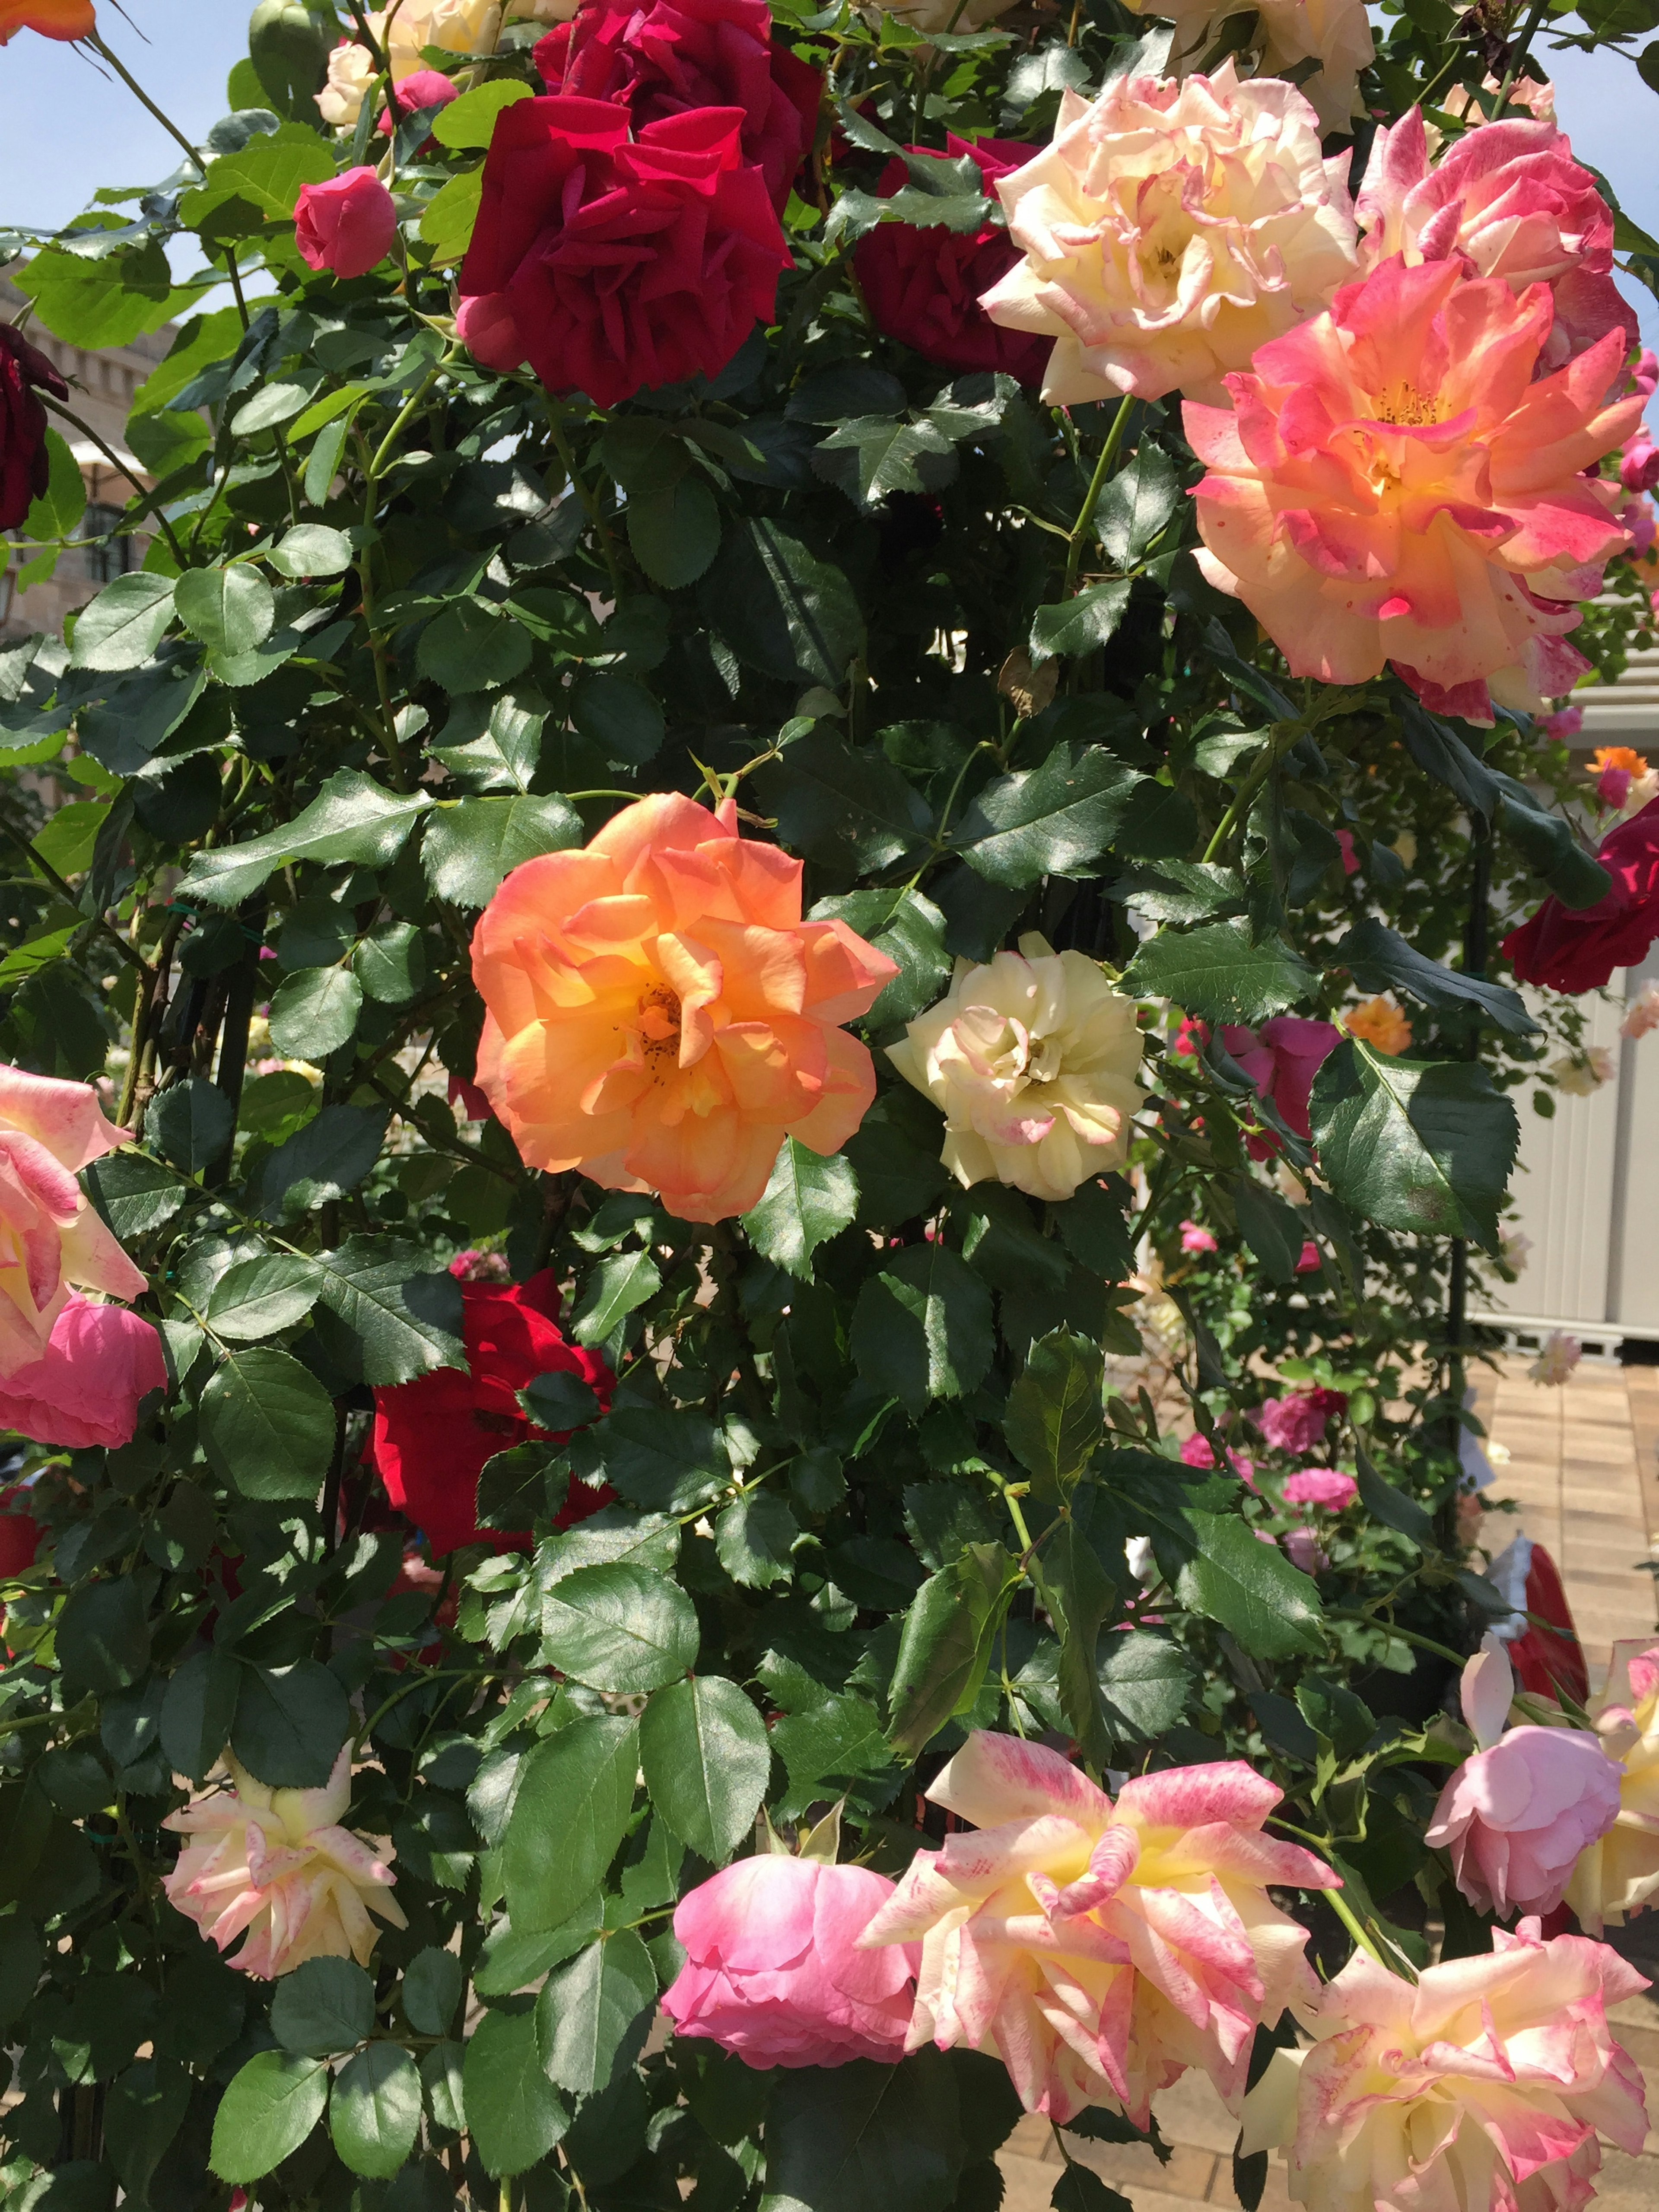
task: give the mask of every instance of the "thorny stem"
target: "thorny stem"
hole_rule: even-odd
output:
[[[1494,123],[1504,119],[1510,94],[1518,77],[1521,67],[1546,11],[1548,0],[1534,0],[1519,39],[1511,50],[1506,70],[1500,84],[1492,118]]]
[[[226,249],[224,257],[228,273],[240,320],[245,332],[250,328],[251,320],[245,296],[242,289],[234,247]]]

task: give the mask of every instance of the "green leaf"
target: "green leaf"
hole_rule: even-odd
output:
[[[125,1576],[83,1586],[70,1596],[57,1624],[57,1656],[66,1679],[79,1691],[106,1695],[138,1680],[149,1664],[150,1632],[143,1591],[137,1583]]]
[[[808,919],[840,919],[896,964],[899,972],[884,988],[863,1020],[877,1034],[908,1021],[939,1000],[947,988],[954,963],[945,945],[946,917],[930,900],[908,887],[859,890],[817,902]]]
[[[234,1114],[222,1092],[204,1079],[193,1076],[155,1095],[146,1109],[144,1132],[147,1141],[177,1167],[192,1176],[217,1159],[230,1144],[234,1130]]]
[[[667,729],[662,708],[647,687],[635,678],[611,670],[585,672],[572,686],[569,696],[571,720],[579,732],[599,748],[606,758],[639,767],[652,759],[661,747]]]
[[[766,2181],[760,2212],[944,2212],[955,2195],[963,2153],[960,2116],[954,2081],[945,2055],[927,2048],[891,2066],[860,2059],[830,2069],[806,2069],[781,2074],[768,2114]]]
[[[1096,509],[1096,527],[1107,556],[1121,569],[1127,570],[1138,565],[1152,543],[1168,525],[1181,502],[1181,489],[1174,464],[1161,447],[1144,438],[1131,460],[1105,485]]]
[[[375,2023],[374,1985],[367,1972],[352,1959],[318,1956],[305,1961],[276,1982],[270,2008],[270,2029],[285,2051],[319,2057],[350,2051],[370,2037]]]
[[[481,206],[483,173],[482,165],[448,179],[428,204],[420,221],[420,237],[434,249],[434,261],[441,264],[460,259],[467,251]]]
[[[0,2027],[10,2027],[33,1997],[45,1958],[45,1943],[40,1931],[23,1915],[13,1913],[0,1920]]]
[[[1378,1471],[1363,1445],[1356,1452],[1359,1502],[1372,1518],[1403,1534],[1420,1548],[1427,1548],[1434,1542],[1432,1517],[1416,1499],[1391,1483]]]
[[[336,1419],[332,1402],[317,1379],[291,1355],[274,1347],[257,1346],[246,1350],[229,1350],[202,1393],[199,1407],[201,1443],[211,1468],[246,1498],[273,1501],[314,1500],[321,1486],[336,1448]]]
[[[156,331],[174,315],[193,306],[194,294],[189,288],[173,289],[166,254],[154,235],[136,249],[92,258],[48,246],[17,268],[9,281],[35,301],[41,321],[68,344],[94,352],[127,346],[138,336]]]
[[[732,1481],[730,1461],[711,1423],[699,1413],[650,1407],[625,1407],[612,1413],[589,1433],[600,1455],[605,1476],[627,1500],[649,1512],[689,1513]]]
[[[917,847],[931,828],[931,812],[920,795],[878,749],[854,750],[822,725],[786,744],[781,757],[760,773],[765,804],[776,813],[780,842],[845,873],[865,873],[885,868]]]
[[[1097,1765],[1111,1764],[1114,1747],[1113,1717],[1103,1701],[1097,1653],[1103,1623],[1116,1602],[1117,1592],[1084,1532],[1074,1522],[1065,1521],[1046,1542],[1033,1571],[1044,1605],[1061,1640],[1056,1683],[1061,1709],[1086,1758]]]
[[[1273,1282],[1285,1285],[1294,1281],[1307,1237],[1302,1219],[1283,1199],[1247,1173],[1241,1172],[1229,1179],[1226,1188],[1237,1211],[1240,1232],[1248,1248]]]
[[[662,1284],[661,1273],[647,1251],[617,1255],[605,1260],[588,1274],[571,1317],[570,1334],[575,1343],[590,1346],[605,1343],[625,1316],[656,1295]]]
[[[234,1263],[214,1284],[204,1317],[216,1335],[240,1342],[256,1340],[297,1325],[310,1311],[319,1294],[319,1279],[315,1266],[304,1256],[275,1254]]]
[[[266,1158],[259,1180],[258,1199],[260,1210],[269,1219],[307,1213],[355,1188],[376,1164],[386,1133],[386,1115],[351,1106],[325,1105]]]
[[[989,1370],[994,1348],[990,1292],[959,1255],[940,1242],[916,1244],[884,1258],[878,1273],[866,1280],[857,1299],[852,1325],[852,1351],[860,1372],[867,1381],[901,1401],[918,1419],[933,1398],[965,1396]]]
[[[465,1367],[461,1296],[447,1269],[431,1270],[431,1252],[411,1240],[384,1236],[353,1237],[336,1250],[315,1255],[320,1304],[350,1333],[351,1343],[342,1345],[338,1328],[327,1331],[330,1353],[348,1363],[354,1376],[377,1389],[407,1382],[439,1367]]]
[[[533,647],[529,631],[489,605],[476,599],[462,599],[451,605],[422,631],[416,653],[417,672],[454,696],[493,689],[510,683],[530,665]]]
[[[198,228],[215,209],[234,198],[246,203],[268,222],[292,217],[302,186],[333,179],[337,167],[331,145],[307,125],[285,121],[277,131],[256,137],[237,150],[222,155],[208,166],[201,188],[188,193],[180,204],[180,218],[190,228]]]
[[[1050,2200],[1051,2212],[1134,2212],[1131,2200],[1110,2186],[1088,2167],[1074,2160],[1065,2166],[1052,2191]]]
[[[1002,1425],[1011,1448],[1047,1493],[1060,1495],[1075,1481],[1103,1438],[1103,1357],[1097,1345],[1069,1332],[1057,1331],[1041,1338],[1030,1349],[1024,1371],[1011,1389]]]
[[[559,1580],[543,1597],[543,1659],[560,1672],[604,1693],[637,1695],[659,1688],[684,1674],[696,1659],[701,1632],[691,1601],[676,1583],[624,1561],[586,1566]]]
[[[422,2080],[429,2108],[435,2124],[459,2135],[466,2131],[463,2088],[465,2053],[462,2043],[447,2038],[427,2052],[421,2063]]]
[[[899,1753],[913,1759],[954,1716],[970,1711],[978,1698],[1008,1601],[1022,1579],[1018,1564],[998,1545],[977,1544],[966,1547],[957,1560],[925,1582],[904,1619],[902,1639],[890,1691],[890,1740]]]
[[[951,841],[978,874],[996,884],[1021,890],[1045,875],[1076,872],[1098,856],[1113,840],[1144,777],[1097,744],[1079,748],[1062,741],[1039,767],[995,779],[981,791]]]
[[[85,873],[92,860],[98,837],[112,811],[109,801],[95,800],[67,803],[58,809],[32,842],[32,849],[63,876],[72,878]]]
[[[140,570],[115,578],[76,617],[70,655],[70,666],[106,672],[137,668],[153,655],[173,617],[174,586],[170,579]]]
[[[1329,951],[1329,961],[1346,966],[1359,990],[1376,994],[1392,988],[1407,993],[1433,1008],[1455,1011],[1472,1004],[1507,1035],[1522,1037],[1536,1034],[1537,1028],[1516,991],[1446,967],[1419,952],[1402,938],[1373,917],[1365,916]]]
[[[1180,1723],[1201,1680],[1197,1665],[1178,1644],[1164,1636],[1139,1629],[1108,1637],[1106,1651],[1098,1670],[1100,1688],[1109,1724],[1121,1738],[1153,1741]]]
[[[532,88],[519,80],[499,79],[473,87],[444,106],[434,119],[433,134],[441,143],[453,149],[484,149],[489,145],[498,116],[505,107],[531,95]]]
[[[522,1932],[556,1927],[599,1885],[628,1828],[641,1754],[637,1722],[610,1716],[579,1719],[538,1745],[525,1759],[501,1852],[501,1873],[514,1927]]]
[[[632,1929],[622,1929],[589,1946],[550,1978],[538,1996],[535,2013],[538,2041],[547,2076],[557,2086],[581,2097],[601,2093],[636,2059],[648,2032],[658,1994],[658,1978],[642,1940]]]
[[[720,545],[721,520],[720,507],[708,484],[699,476],[689,474],[663,489],[630,494],[625,511],[629,546],[642,570],[652,581],[666,589],[682,588],[696,581],[708,569]]]
[[[337,1754],[351,1730],[352,1713],[337,1675],[319,1661],[303,1657],[284,1667],[244,1667],[230,1740],[233,1751],[250,1773],[270,1788],[317,1789],[329,1781]]]
[[[815,473],[838,485],[858,507],[874,507],[896,491],[923,494],[949,480],[956,468],[951,441],[927,417],[912,422],[894,416],[860,416],[843,422],[821,441],[811,460]],[[949,464],[945,470],[926,465],[944,458]],[[834,454],[837,459],[820,461],[820,457]]]
[[[512,870],[544,854],[582,844],[586,834],[580,817],[568,800],[557,793],[542,796],[517,793],[507,796],[473,797],[439,805],[428,821],[422,842],[422,859],[428,882],[436,896],[468,908],[483,908]]]
[[[765,1723],[738,1685],[719,1675],[703,1674],[659,1691],[649,1700],[640,1724],[639,1759],[655,1810],[675,1836],[711,1865],[723,1865],[753,1825],[770,1777],[771,1746]]]
[[[199,1784],[219,1760],[228,1740],[240,1686],[240,1669],[228,1653],[217,1647],[199,1650],[186,1659],[168,1680],[161,1716],[161,1744],[171,1767]]]
[[[421,2079],[409,2054],[394,2042],[373,2041],[345,2063],[334,2082],[330,2106],[330,2129],[336,2152],[350,2172],[368,2179],[389,2179],[400,2170],[414,2145],[422,2115]]]
[[[698,594],[703,617],[745,664],[786,682],[822,684],[838,691],[865,647],[865,624],[854,588],[840,565],[820,558],[771,520],[750,516],[726,538]]]
[[[155,2170],[181,2127],[191,2102],[191,2078],[182,2067],[167,2067],[152,2058],[128,2067],[108,2087],[104,2116],[105,2150],[130,2201],[143,2202]]]
[[[315,523],[301,524],[289,530],[269,556],[271,565],[285,576],[301,580],[326,578],[343,573],[352,563],[353,554],[350,538],[344,532]]]
[[[223,851],[198,853],[178,892],[224,908],[238,905],[260,888],[277,868],[302,860],[319,865],[350,862],[369,870],[386,867],[396,859],[416,819],[434,803],[428,793],[395,794],[360,770],[342,769],[327,778],[318,795],[292,822]]]
[[[212,652],[236,657],[264,643],[275,626],[276,602],[270,586],[254,568],[242,563],[223,568],[188,570],[178,579],[174,590],[175,610],[186,629]]]
[[[80,466],[66,441],[54,429],[47,428],[45,440],[49,471],[47,489],[33,500],[24,518],[21,533],[25,540],[35,542],[68,538],[82,520],[87,506],[86,485]]]
[[[1132,586],[1127,579],[1110,579],[1086,587],[1067,600],[1038,608],[1033,618],[1030,636],[1030,655],[1034,667],[1057,655],[1084,655],[1110,641],[1127,611]]]
[[[387,921],[380,924],[353,949],[352,967],[366,996],[381,1005],[400,1006],[418,997],[426,988],[428,978],[425,937],[415,924]]]
[[[544,2070],[538,2046],[535,2013],[485,2012],[466,2044],[462,2077],[467,2128],[485,2171],[492,2176],[517,2175],[537,2165],[562,2138],[569,2126],[569,2113]]]
[[[820,1155],[786,1135],[762,1199],[742,1219],[744,1230],[753,1247],[774,1264],[807,1281],[812,1279],[811,1255],[817,1247],[851,1224],[858,1208],[858,1185],[851,1166],[841,1154]]]
[[[793,1579],[792,1547],[800,1535],[800,1528],[785,1499],[772,1492],[763,1490],[747,1494],[723,1510],[714,1526],[717,1553],[726,1571],[743,1588],[763,1589]]]
[[[400,1992],[405,2014],[417,2033],[442,2037],[447,2033],[465,1994],[466,1976],[459,1958],[448,1950],[428,1945],[405,1968]]]
[[[1164,927],[1142,946],[1123,976],[1121,988],[1133,996],[1168,998],[1185,1012],[1212,1023],[1255,1024],[1315,995],[1317,979],[1302,958],[1277,937],[1254,945],[1244,921],[1218,921],[1180,933]]]
[[[1345,1039],[1322,1065],[1314,1084],[1310,1117],[1323,1174],[1340,1200],[1382,1226],[1423,1234],[1468,1237],[1495,1254],[1498,1244],[1498,1212],[1516,1159],[1520,1130],[1513,1106],[1478,1062],[1413,1062],[1378,1054],[1357,1040]]]
[[[362,987],[355,973],[340,967],[301,969],[284,977],[270,1006],[270,1034],[278,1054],[319,1063],[355,1036],[363,1002]]]
[[[1291,1565],[1277,1546],[1261,1543],[1249,1526],[1238,1516],[1188,1508],[1181,1516],[1193,1549],[1170,1543],[1166,1524],[1154,1519],[1150,1533],[1161,1568],[1183,1607],[1227,1630],[1251,1657],[1290,1658],[1322,1650],[1320,1602],[1313,1580]]]
[[[222,2094],[214,2120],[209,2164],[222,2181],[243,2186],[258,2180],[300,2147],[322,2117],[328,2096],[328,2072],[322,2062],[283,2051],[259,2051],[238,2071]]]

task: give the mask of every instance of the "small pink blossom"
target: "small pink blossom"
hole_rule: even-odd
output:
[[[1360,863],[1356,853],[1352,832],[1346,828],[1340,828],[1334,833],[1340,849],[1344,876],[1352,876],[1359,871]]]
[[[1213,1253],[1218,1249],[1217,1239],[1209,1231],[1191,1219],[1183,1220],[1181,1228],[1181,1248],[1183,1252],[1193,1254]]]
[[[1626,491],[1634,494],[1650,492],[1659,487],[1659,445],[1656,444],[1644,422],[1623,443],[1619,469],[1620,481]]]
[[[58,1316],[43,1357],[0,1379],[0,1426],[53,1447],[75,1449],[97,1445],[114,1449],[132,1441],[140,1401],[151,1391],[166,1389],[167,1378],[160,1340],[151,1322],[124,1307],[98,1303],[76,1293]]]
[[[1650,979],[1629,1003],[1620,1027],[1620,1036],[1627,1039],[1638,1039],[1659,1027],[1659,982]]]
[[[673,1934],[687,1952],[686,1963],[662,2000],[679,2037],[708,2039],[754,2068],[835,2066],[861,2058],[892,2065],[903,2053],[919,1950],[915,1944],[884,1951],[858,1948],[859,1938],[895,1893],[893,1882],[870,1869],[763,1852],[727,1866],[688,1893],[675,1910]]]
[[[1301,1470],[1286,1479],[1281,1491],[1285,1504],[1313,1505],[1333,1512],[1340,1512],[1352,1504],[1358,1492],[1355,1478],[1341,1470],[1316,1468]]]
[[[393,106],[398,111],[397,122],[426,109],[436,109],[447,106],[459,96],[459,87],[441,71],[420,68],[393,86],[391,102],[382,110],[377,127],[382,136],[392,137],[394,126]],[[429,137],[419,150],[423,153],[434,144]]]
[[[1626,501],[1618,511],[1618,517],[1632,537],[1628,554],[1634,560],[1642,560],[1651,551],[1659,532],[1659,520],[1650,501],[1644,497],[1634,497]]]
[[[1251,1079],[1261,1097],[1270,1100],[1289,1128],[1304,1139],[1310,1135],[1309,1106],[1313,1082],[1320,1066],[1341,1039],[1341,1032],[1330,1023],[1279,1014],[1253,1028],[1237,1024],[1224,1024],[1220,1034],[1224,1048]]]
[[[1650,398],[1659,386],[1659,358],[1651,349],[1642,347],[1635,367],[1631,372],[1632,380],[1636,389],[1644,398]]]
[[[1303,1274],[1319,1271],[1322,1266],[1322,1256],[1316,1243],[1310,1239],[1304,1241],[1296,1265],[1295,1273]]]
[[[1318,1387],[1266,1402],[1257,1409],[1254,1418],[1270,1446],[1293,1455],[1310,1450],[1323,1439],[1329,1418],[1345,1412],[1348,1402],[1346,1393]]]
[[[448,1264],[448,1273],[459,1280],[507,1282],[510,1279],[510,1272],[505,1255],[500,1252],[486,1252],[469,1247],[455,1255]]]
[[[1180,1456],[1184,1465],[1199,1469],[1211,1469],[1216,1465],[1214,1450],[1208,1439],[1195,1430],[1185,1438],[1181,1446]],[[1229,1449],[1226,1454],[1229,1470],[1249,1489],[1260,1494],[1255,1478],[1255,1462],[1249,1457]]]
[[[1172,1054],[1184,1057],[1199,1057],[1208,1041],[1210,1032],[1208,1024],[1201,1020],[1183,1015],[1169,1048]]]
[[[1315,1576],[1327,1570],[1330,1565],[1329,1558],[1312,1530],[1304,1527],[1297,1527],[1286,1532],[1279,1541],[1292,1565],[1307,1575]]]
[[[1554,1330],[1547,1336],[1537,1358],[1528,1368],[1528,1376],[1536,1382],[1553,1387],[1565,1385],[1583,1358],[1583,1346],[1577,1338],[1566,1331]]]
[[[1583,711],[1581,706],[1571,705],[1536,718],[1535,726],[1540,733],[1551,740],[1564,741],[1578,733],[1583,726]]]

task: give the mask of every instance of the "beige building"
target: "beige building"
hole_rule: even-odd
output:
[[[70,408],[147,487],[149,482],[125,447],[125,425],[134,394],[169,349],[175,332],[171,325],[118,348],[88,352],[67,344],[32,319],[26,335],[70,383]],[[142,562],[146,538],[126,538],[65,551],[52,578],[20,592],[15,579],[28,554],[15,550],[0,582],[0,638],[59,630],[66,615],[81,606],[108,580]],[[90,540],[103,539],[132,495],[132,486],[109,462],[98,446],[58,418],[52,418],[81,466],[89,501],[81,534]],[[0,276],[0,315],[11,321],[24,304],[23,295]]]

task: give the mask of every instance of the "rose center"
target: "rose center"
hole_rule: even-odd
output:
[[[1391,425],[1419,427],[1441,421],[1438,399],[1423,393],[1407,380],[1389,387],[1381,396],[1375,419]]]
[[[678,1059],[682,1006],[678,994],[665,983],[653,983],[646,989],[637,1004],[636,1014],[643,1054],[648,1065],[656,1069],[665,1058]]]

